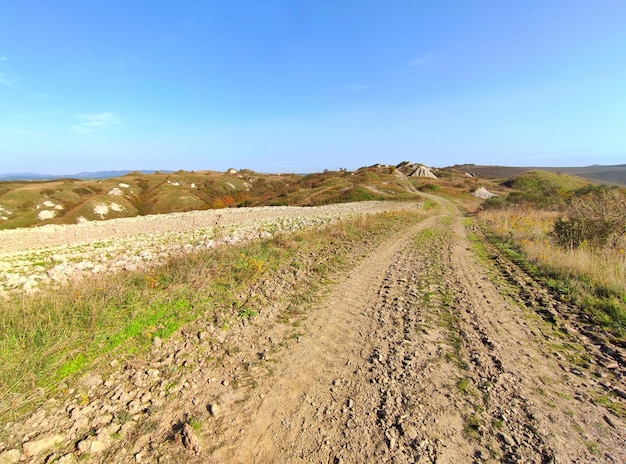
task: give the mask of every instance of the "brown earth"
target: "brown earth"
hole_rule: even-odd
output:
[[[624,410],[624,360],[622,350],[591,338],[574,315],[520,269],[486,245],[488,258],[478,253],[474,237],[480,233],[448,202],[429,196],[440,203],[439,211],[415,226],[401,230],[373,248],[356,247],[353,270],[337,276],[325,295],[317,295],[306,315],[291,324],[278,323],[280,296],[294,281],[274,282],[275,301],[258,321],[240,325],[229,336],[201,321],[185,330],[180,339],[156,343],[150,360],[132,362],[86,378],[69,403],[51,403],[23,423],[11,424],[14,440],[25,435],[21,458],[29,462],[82,462],[295,463],[437,463],[492,462],[556,463],[575,462],[626,462],[626,426],[620,412]],[[34,442],[49,439],[44,452],[31,452]]]

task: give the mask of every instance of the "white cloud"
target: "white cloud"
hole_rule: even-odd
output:
[[[359,83],[351,83],[344,86],[342,90],[349,91],[362,91],[373,86],[373,84],[369,83],[357,82]]]
[[[117,116],[109,112],[101,112],[103,113],[80,114],[74,115],[80,119],[80,124],[73,126],[76,131],[85,133],[92,132],[97,129],[120,124],[122,123]]]
[[[14,83],[14,79],[9,78],[5,73],[0,72],[0,85],[11,85]],[[0,65],[4,64],[3,63],[8,61],[8,58],[4,56],[0,56]]]
[[[437,57],[432,51],[429,51],[425,53],[412,60],[408,63],[412,66],[417,66],[422,67],[427,66],[431,64],[436,61]]]
[[[350,83],[337,87],[324,89],[325,92],[331,94],[340,94],[345,93],[360,92],[365,90],[373,86],[375,84],[364,82],[354,82]]]

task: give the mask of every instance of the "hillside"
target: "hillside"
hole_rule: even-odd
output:
[[[0,230],[49,224],[72,224],[90,221],[197,210],[218,209],[229,207],[275,206],[313,206],[334,203],[374,200],[402,200],[415,199],[418,189],[438,188],[432,184],[433,178],[423,177],[416,164],[405,162],[397,166],[378,165],[361,168],[355,171],[330,171],[305,175],[291,174],[263,174],[248,170],[220,172],[210,171],[179,171],[171,173],[153,173],[131,172],[121,176],[102,179],[58,179],[46,181],[14,181],[0,182]]]
[[[461,172],[476,175],[487,178],[504,178],[516,176],[529,171],[545,171],[566,174],[587,179],[595,183],[605,184],[626,185],[626,164],[609,166],[596,165],[585,167],[520,167],[498,166],[489,166],[468,164],[453,166]]]
[[[472,199],[476,191],[502,197],[522,192],[525,197],[537,196],[548,198],[553,191],[573,191],[588,184],[590,176],[611,175],[614,180],[620,180],[620,168],[577,168],[585,178],[558,172],[553,168],[540,169],[466,165],[431,170],[424,165],[405,161],[396,165],[375,164],[352,171],[342,170],[308,174],[264,174],[249,170],[156,172],[150,173],[136,171],[120,176],[101,179],[59,179],[43,181],[0,181],[0,230],[51,224],[74,224],[84,222],[198,210],[263,206],[310,206],[359,201],[414,200],[420,192],[444,194],[456,198],[467,200]]]

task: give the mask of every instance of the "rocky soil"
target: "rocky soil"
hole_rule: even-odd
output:
[[[362,243],[353,250],[354,264],[352,271],[338,275],[326,294],[316,294],[310,306],[303,302],[299,318],[280,323],[282,297],[303,276],[284,276],[270,285],[267,310],[259,318],[224,333],[201,319],[168,341],[156,339],[149,359],[114,360],[108,368],[88,375],[65,399],[51,400],[27,419],[4,427],[6,437],[0,445],[0,462],[60,462],[319,463],[384,462],[399,463],[522,462],[527,463],[626,462],[626,425],[622,414],[625,404],[623,351],[602,338],[515,265],[488,248],[489,259],[477,254],[469,233],[479,233],[448,203],[441,200],[440,212],[372,247]]]
[[[360,215],[407,208],[415,209],[415,203],[371,202],[326,205],[319,207],[267,207],[196,211],[118,219],[69,225],[47,225],[35,228],[26,228],[0,231],[0,297],[7,292],[16,291],[34,292],[43,285],[63,283],[78,277],[109,272],[132,271],[144,266],[160,262],[172,254],[238,242],[249,239],[270,236],[278,231],[287,232],[307,227],[318,226]]]

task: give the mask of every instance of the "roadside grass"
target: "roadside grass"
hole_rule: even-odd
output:
[[[566,249],[558,246],[551,240],[550,233],[559,216],[557,212],[525,208],[517,208],[505,210],[486,210],[479,212],[477,217],[490,234],[495,244],[513,260],[533,276],[540,279],[561,301],[571,303],[581,308],[594,323],[609,331],[615,341],[623,345],[626,343],[626,255],[623,248],[608,247],[596,248],[584,245],[575,249]]]
[[[228,328],[234,324],[251,322],[263,309],[254,292],[282,273],[306,272],[306,278],[298,279],[289,297],[294,302],[307,300],[316,287],[328,280],[327,275],[347,264],[356,245],[365,243],[372,246],[397,229],[421,220],[422,215],[414,211],[379,214],[256,241],[175,256],[164,264],[141,271],[83,280],[60,288],[44,290],[38,294],[15,296],[5,302],[0,318],[0,421],[13,419],[27,412],[52,394],[67,392],[79,375],[103,365],[108,360],[147,353],[156,337],[166,339],[176,333],[184,325],[200,318],[211,321],[215,327]]]

